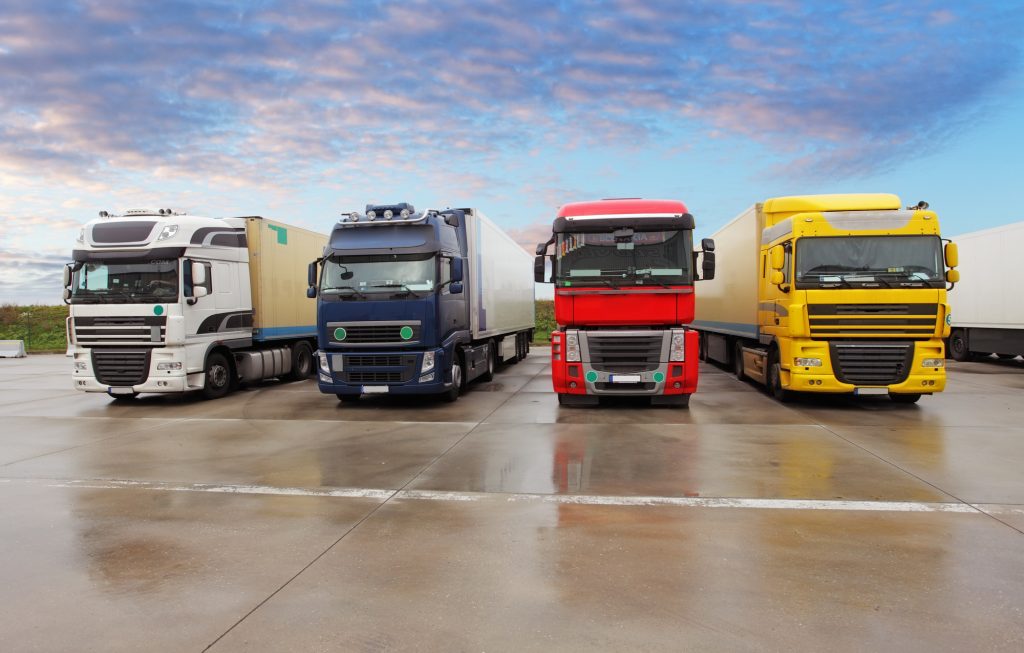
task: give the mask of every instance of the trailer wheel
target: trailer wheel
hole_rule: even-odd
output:
[[[743,380],[745,377],[743,359],[743,346],[741,341],[736,340],[733,349],[733,371],[738,380]]]
[[[951,357],[956,361],[961,362],[971,361],[974,357],[968,347],[968,343],[965,332],[961,329],[955,329],[951,335],[949,341],[949,348]]]
[[[442,395],[445,402],[455,402],[458,398],[463,388],[464,383],[463,362],[460,354],[457,351],[454,356],[450,372],[452,380],[452,387]]]
[[[486,370],[480,377],[483,381],[488,382],[493,380],[496,366],[496,349],[494,341],[492,340],[487,342],[487,353]]]
[[[777,349],[772,351],[769,355],[768,362],[768,381],[769,389],[774,398],[783,403],[787,403],[793,400],[794,396],[793,392],[783,388],[781,384],[781,366]]]
[[[288,381],[296,381],[305,379],[312,375],[314,368],[312,350],[309,344],[304,341],[300,341],[291,350],[292,361],[291,370],[284,378]]]
[[[231,389],[232,368],[223,354],[215,352],[208,357],[205,370],[205,382],[202,392],[205,399],[215,399],[225,396]]]
[[[922,395],[920,394],[898,394],[890,393],[889,397],[894,403],[907,404],[912,404],[918,402]]]

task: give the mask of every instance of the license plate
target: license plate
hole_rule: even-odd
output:
[[[362,386],[362,392],[366,394],[371,394],[388,393],[388,386]]]
[[[883,387],[866,387],[864,388],[858,388],[854,390],[855,395],[888,395],[888,389]]]
[[[111,395],[127,395],[134,394],[133,388],[129,387],[109,387],[107,392]]]
[[[642,377],[639,375],[612,375],[609,377],[611,383],[639,383],[642,381]]]

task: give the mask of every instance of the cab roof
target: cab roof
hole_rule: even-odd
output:
[[[688,208],[679,200],[669,200],[633,198],[614,198],[565,204],[560,208],[557,217],[573,217],[597,215],[642,214],[682,215],[688,213]]]
[[[765,201],[762,208],[765,213],[792,213],[834,211],[887,210],[897,210],[901,208],[900,198],[893,194],[823,194],[815,195],[789,196],[772,198]]]

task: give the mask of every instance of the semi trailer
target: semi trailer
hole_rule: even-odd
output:
[[[317,298],[319,388],[323,393],[336,395],[342,402],[353,402],[367,394],[436,394],[454,402],[467,383],[477,378],[491,379],[499,362],[517,362],[527,356],[534,327],[534,283],[530,272],[531,256],[475,207],[418,211],[409,203],[391,205],[367,205],[364,212],[345,213],[333,228],[327,248],[308,268],[308,296]]]
[[[765,384],[779,401],[789,401],[795,392],[871,394],[886,394],[895,402],[911,403],[945,388],[944,339],[949,333],[950,314],[946,286],[958,281],[956,246],[948,241],[943,247],[938,218],[925,202],[903,209],[896,194],[848,194],[777,197],[750,207],[713,235],[724,261],[716,278],[703,287],[696,305],[702,357],[731,366],[736,375]]]
[[[169,209],[133,209],[119,215],[104,211],[82,228],[64,273],[65,299],[71,306],[67,324],[69,354],[73,359],[73,387],[79,391],[107,393],[116,399],[130,399],[141,393],[201,392],[209,399],[228,394],[239,382],[281,377],[296,380],[313,375],[316,331],[314,308],[305,301],[306,261],[322,252],[327,236],[258,216],[222,218],[196,216]]]
[[[960,267],[967,274],[957,288],[948,343],[948,349],[952,358],[959,362],[995,354],[1002,358],[1011,358],[1024,354],[1024,303],[1020,299],[1015,285],[1009,281],[1014,278],[1016,270],[1016,257],[1024,248],[1024,221],[962,235],[957,237],[960,253]]]
[[[554,221],[550,240],[536,246],[535,281],[553,281],[556,330],[551,333],[552,384],[561,405],[593,405],[603,397],[636,395],[650,397],[652,404],[687,405],[698,384],[697,332],[685,328],[694,318],[694,281],[698,278],[711,279],[714,275],[714,241],[703,241],[702,275],[694,273],[698,256],[693,250],[694,219],[682,202],[673,200],[609,199],[563,205]],[[546,279],[546,263],[551,262],[551,276]]]

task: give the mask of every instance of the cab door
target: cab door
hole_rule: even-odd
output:
[[[761,300],[759,304],[759,320],[762,333],[774,336],[780,336],[788,333],[789,325],[789,307],[792,300],[793,276],[793,244],[791,239],[762,250],[761,281],[762,287]],[[774,272],[781,273],[781,283],[773,283]],[[781,261],[781,267],[775,266]]]

